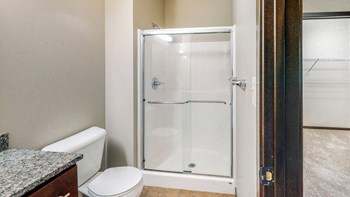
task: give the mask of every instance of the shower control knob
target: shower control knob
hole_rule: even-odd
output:
[[[157,90],[159,88],[157,87],[163,84],[163,83],[159,81],[155,76],[152,80],[152,88],[153,90]]]

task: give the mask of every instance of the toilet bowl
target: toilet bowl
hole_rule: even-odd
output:
[[[142,170],[132,167],[119,167],[109,168],[102,172],[98,172],[101,166],[102,158],[106,135],[106,131],[104,129],[96,127],[92,127],[77,134],[52,144],[45,147],[41,150],[44,151],[78,153],[83,154],[83,159],[77,163],[78,169],[78,181],[79,191],[86,196],[93,197],[138,197],[142,194],[143,185]]]
[[[80,192],[87,196],[94,197],[102,197],[106,196],[111,197],[138,197],[142,194],[143,184],[142,173],[139,169],[131,167],[118,167],[114,168],[110,168],[101,173],[101,172],[96,175],[86,182],[86,183],[79,187]]]

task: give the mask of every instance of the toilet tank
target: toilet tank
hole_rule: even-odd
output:
[[[78,185],[81,185],[97,173],[100,169],[102,160],[104,145],[106,137],[106,132],[104,129],[96,127],[92,127],[74,135],[57,142],[49,145],[43,148],[42,151],[63,152],[74,153],[78,153],[83,154],[83,159],[77,162],[78,170]]]

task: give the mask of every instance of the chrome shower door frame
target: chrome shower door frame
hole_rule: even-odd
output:
[[[137,149],[136,151],[137,167],[141,169],[150,170],[145,168],[144,163],[144,145],[145,135],[144,137],[145,116],[144,112],[145,106],[145,102],[144,94],[145,96],[144,79],[145,79],[144,74],[144,58],[145,36],[162,35],[206,34],[223,33],[230,33],[230,48],[231,54],[230,58],[231,62],[231,71],[230,75],[234,77],[236,72],[235,57],[235,26],[229,27],[214,27],[192,28],[161,29],[147,30],[138,30],[137,35],[137,51],[138,55],[137,62],[137,131],[136,136]],[[234,112],[236,108],[236,100],[234,92],[235,87],[230,88],[231,99],[231,116],[230,121],[231,151],[231,176],[228,177],[233,179],[234,150],[234,138],[236,114]],[[209,176],[222,177],[216,175],[204,175]],[[170,172],[173,173],[178,173],[183,174],[183,172]],[[203,174],[198,174],[194,173],[194,175],[201,175]],[[157,171],[156,169],[151,171]],[[165,170],[160,172],[166,172]]]

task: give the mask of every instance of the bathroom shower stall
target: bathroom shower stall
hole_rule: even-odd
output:
[[[139,41],[140,45],[139,50],[140,57],[139,76],[140,81],[139,92],[139,115],[139,153],[140,166],[146,171],[175,173],[186,175],[204,175],[210,177],[218,177],[232,179],[233,175],[233,161],[234,97],[232,85],[234,71],[233,50],[233,27],[218,27],[212,28],[170,29],[148,30],[140,31]],[[244,83],[235,81],[237,85],[244,87]]]

